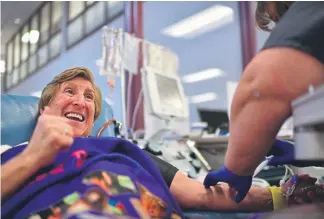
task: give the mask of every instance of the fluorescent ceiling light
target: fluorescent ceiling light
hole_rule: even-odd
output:
[[[29,43],[34,44],[38,42],[39,38],[39,31],[35,30],[32,30],[29,32],[24,33],[21,39],[21,41],[24,43],[26,43],[31,42]]]
[[[190,102],[194,104],[205,102],[211,101],[217,99],[217,94],[212,92],[208,92],[208,93],[201,94],[193,96],[190,97]]]
[[[212,69],[207,69],[199,72],[193,73],[183,76],[182,80],[183,80],[184,83],[192,83],[205,80],[222,76],[226,73],[220,69],[216,68],[210,68]]]
[[[162,33],[169,36],[174,37],[193,38],[197,36],[208,32],[221,27],[230,23],[234,20],[234,14],[233,9],[228,7],[219,5],[215,5],[204,10],[194,15],[184,19],[172,25],[162,29]]]

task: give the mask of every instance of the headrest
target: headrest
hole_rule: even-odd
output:
[[[38,110],[38,102],[39,98],[35,97],[27,96],[3,95],[1,95],[1,144],[15,145],[27,141],[31,137],[32,131],[35,127]]]
[[[39,98],[30,96],[21,96],[6,94],[1,94],[1,144],[7,144],[13,146],[18,144],[29,140],[35,127],[38,113],[38,106]],[[101,127],[108,121],[113,118],[113,113],[111,107],[103,100],[102,107],[102,111],[100,116],[95,122],[91,135],[95,136]],[[111,125],[102,132],[101,136],[114,136],[114,127],[115,126]]]

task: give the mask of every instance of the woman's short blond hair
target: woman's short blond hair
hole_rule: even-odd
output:
[[[95,85],[93,75],[89,69],[81,67],[77,67],[69,69],[68,69],[54,77],[54,78],[43,90],[40,98],[39,105],[39,111],[44,110],[45,106],[47,106],[54,97],[56,93],[60,87],[62,83],[73,80],[75,78],[79,77],[83,78],[87,80],[92,84],[94,91],[95,96],[94,100],[95,106],[95,112],[94,119],[96,120],[99,116],[101,112],[102,104],[102,98],[101,93],[98,87]]]

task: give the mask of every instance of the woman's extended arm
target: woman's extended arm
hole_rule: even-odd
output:
[[[9,195],[22,185],[25,180],[26,180],[35,173],[36,173],[39,168],[38,159],[35,154],[30,154],[24,152],[13,158],[1,166],[1,198],[2,200],[6,199]]]
[[[211,189],[206,189],[203,184],[193,179],[189,178],[180,172],[178,171],[175,176],[172,182],[170,190],[177,200],[182,208],[187,209],[194,209],[226,211],[248,211],[252,212],[265,211],[272,211],[273,209],[272,197],[269,189],[265,188],[260,188],[252,187],[248,194],[242,202],[238,204],[232,199],[235,195],[235,191],[231,190],[229,186],[225,184],[220,185],[209,188]]]
[[[251,187],[246,197],[240,203],[236,203],[233,198],[236,194],[235,190],[230,188],[227,184],[222,184],[208,188],[205,188],[203,184],[193,179],[191,179],[178,171],[173,180],[170,189],[172,193],[182,208],[187,209],[209,210],[224,211],[257,212],[265,212],[284,208],[288,206],[323,202],[324,198],[324,185],[316,184],[317,179],[304,174],[305,175],[298,175],[297,183],[293,192],[288,198],[282,194],[287,193],[288,189],[292,188],[293,182],[292,177],[286,182],[279,187],[263,188]]]

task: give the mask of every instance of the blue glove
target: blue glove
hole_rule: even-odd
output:
[[[270,166],[285,165],[285,164],[289,165],[293,165],[299,167],[304,167],[310,165],[307,163],[304,162],[306,161],[301,161],[295,160],[294,156],[295,152],[294,148],[294,144],[290,142],[276,139],[268,155],[274,155],[274,157],[269,161],[268,165]]]
[[[248,192],[251,186],[252,182],[252,176],[239,176],[229,170],[224,166],[221,169],[214,171],[209,172],[206,177],[204,181],[204,186],[207,187],[214,186],[219,182],[223,182],[228,183],[229,186],[237,191],[237,194],[235,198],[236,203],[240,202],[244,199]]]

